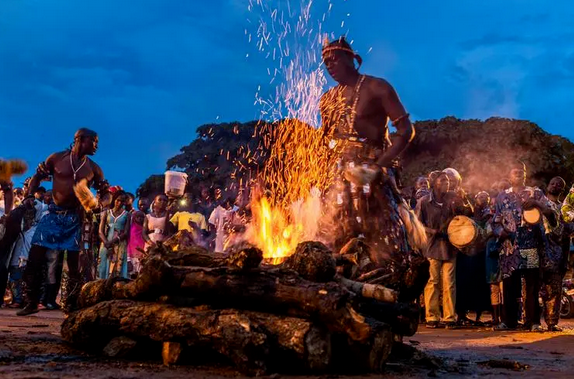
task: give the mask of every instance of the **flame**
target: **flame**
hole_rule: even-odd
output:
[[[255,242],[264,252],[264,258],[273,264],[278,264],[295,249],[302,235],[303,227],[301,223],[291,224],[285,214],[278,207],[272,207],[266,197],[263,197],[253,205],[254,217],[253,223],[259,232],[254,234]]]
[[[308,239],[319,240],[321,218],[324,214],[320,196],[330,187],[335,177],[336,163],[340,156],[340,148],[329,147],[332,136],[329,132],[318,128],[320,121],[319,103],[327,82],[321,67],[321,45],[325,37],[321,23],[311,17],[312,0],[298,0],[284,2],[249,0],[249,11],[258,10],[259,21],[257,31],[253,33],[257,36],[257,49],[269,59],[270,66],[267,70],[271,84],[277,79],[278,83],[273,94],[267,96],[259,85],[255,100],[261,107],[261,119],[270,119],[273,123],[261,123],[256,133],[263,138],[261,150],[269,153],[264,167],[256,176],[255,191],[251,198],[252,219],[246,234],[249,241],[263,250],[265,258],[272,263],[278,263],[293,253],[298,243]],[[249,41],[253,35],[246,30]],[[329,6],[327,13],[331,10],[331,0],[328,0]],[[326,12],[321,19],[325,20]]]
[[[293,253],[298,243],[308,239],[320,240],[321,219],[324,213],[321,196],[331,185],[335,177],[339,150],[329,147],[330,135],[321,129],[316,129],[298,120],[283,120],[268,130],[270,154],[258,179],[259,193],[251,198],[252,217],[249,236],[249,241],[263,250],[265,258],[272,263],[279,263],[286,257]]]

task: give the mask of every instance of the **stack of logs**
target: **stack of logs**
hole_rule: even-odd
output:
[[[381,275],[380,268],[365,273],[357,259],[367,247],[356,241],[341,255],[334,255],[320,242],[302,242],[295,253],[279,266],[267,265],[263,260],[261,250],[248,246],[239,247],[229,256],[218,255],[196,247],[176,252],[168,252],[159,247],[148,258],[140,274],[135,280],[109,279],[90,282],[83,286],[78,302],[78,310],[67,317],[62,326],[62,335],[65,340],[80,348],[97,353],[108,350],[121,339],[129,341],[128,346],[146,346],[145,350],[161,349],[164,364],[186,363],[188,357],[210,353],[225,358],[241,371],[251,375],[275,372],[380,372],[398,336],[411,336],[417,331],[419,310],[411,302],[423,290],[410,276],[421,277],[417,272],[424,273],[424,264],[412,264],[405,270],[389,270]],[[380,283],[396,285],[394,290],[379,284],[366,283],[378,278]],[[406,298],[401,294],[410,292],[416,295]]]

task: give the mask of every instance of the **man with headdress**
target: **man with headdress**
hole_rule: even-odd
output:
[[[521,279],[524,278],[526,290],[524,296],[524,327],[528,330],[541,331],[540,320],[539,298],[540,282],[540,259],[545,247],[545,232],[542,223],[530,224],[524,219],[523,211],[536,208],[555,226],[556,218],[553,212],[544,204],[540,200],[543,195],[539,189],[526,186],[526,165],[519,161],[514,163],[510,175],[511,187],[500,193],[496,201],[493,223],[493,230],[501,246],[499,261],[503,284],[503,304],[502,321],[494,330],[502,330],[513,329],[518,326],[518,301],[521,297]]]
[[[364,236],[375,252],[374,259],[379,265],[388,258],[399,262],[404,259],[405,253],[409,250],[403,221],[400,216],[399,207],[403,200],[397,188],[392,167],[395,159],[414,138],[415,131],[407,113],[393,87],[386,80],[361,74],[355,64],[355,60],[361,65],[362,59],[351,47],[343,36],[333,42],[325,44],[322,53],[323,61],[329,73],[339,84],[323,95],[320,104],[321,115],[325,133],[331,140],[331,147],[341,148],[342,156],[339,168],[345,179],[341,179],[339,188],[345,188],[344,193],[339,198],[347,199],[343,212],[344,233],[343,243],[351,237]],[[390,142],[388,126],[389,119],[397,130],[393,143]]]
[[[71,149],[50,155],[47,160],[39,165],[36,173],[30,182],[29,194],[34,192],[42,180],[48,180],[51,176],[53,183],[53,203],[49,208],[49,213],[40,220],[33,238],[29,256],[29,260],[24,275],[28,303],[26,307],[16,314],[22,316],[37,313],[43,274],[46,262],[46,254],[48,250],[67,251],[67,260],[69,275],[67,290],[66,308],[70,311],[75,305],[75,300],[81,285],[79,269],[79,253],[81,249],[81,230],[85,205],[92,200],[84,198],[92,196],[87,187],[92,187],[99,191],[101,199],[107,192],[108,186],[104,178],[102,170],[97,164],[88,157],[95,154],[98,144],[98,137],[96,132],[83,128],[77,131]],[[83,197],[78,190],[79,186],[86,186]]]

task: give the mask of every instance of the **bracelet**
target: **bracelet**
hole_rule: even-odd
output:
[[[404,119],[409,117],[411,115],[408,113],[405,114],[399,117],[394,120],[391,120],[392,123],[395,127],[397,123]]]

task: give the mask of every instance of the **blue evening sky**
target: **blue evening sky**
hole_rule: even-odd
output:
[[[246,8],[250,0],[0,0],[0,157],[23,157],[33,168],[50,153],[68,147],[76,128],[87,125],[100,133],[100,149],[95,157],[112,185],[119,184],[132,191],[150,174],[163,172],[166,160],[195,138],[195,128],[204,123],[253,120],[260,114],[253,98],[259,84],[263,91],[271,91],[267,74],[268,63],[245,36],[245,29],[254,27],[246,20],[258,18]],[[332,0],[333,6],[330,17],[323,25],[324,31],[338,35],[346,32],[364,58],[363,72],[386,78],[395,86],[407,108],[418,119],[440,118],[449,115],[465,118],[512,117],[534,121],[550,133],[574,137],[570,124],[574,117],[574,5],[571,1],[523,0],[442,1]],[[314,0],[312,15],[319,19],[328,0]]]

